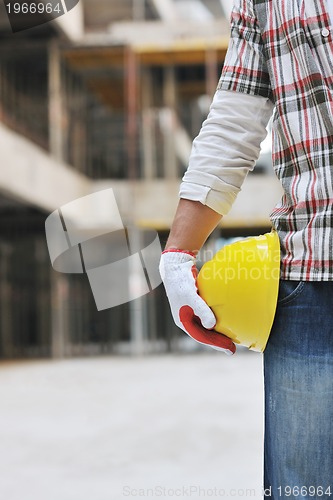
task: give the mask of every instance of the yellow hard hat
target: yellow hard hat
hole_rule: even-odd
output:
[[[238,241],[224,247],[215,255],[213,259],[204,264],[199,273],[197,280],[198,290],[200,295],[212,309],[217,319],[215,330],[231,338],[236,344],[240,344],[256,351],[262,352],[265,348],[273,322],[277,303],[280,269],[280,245],[277,233],[273,230],[272,232]]]

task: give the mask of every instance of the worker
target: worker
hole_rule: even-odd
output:
[[[230,209],[249,171],[253,170],[271,115],[273,133],[272,156],[274,169],[283,189],[283,196],[270,215],[272,225],[279,237],[281,252],[279,295],[275,319],[264,356],[265,413],[264,464],[264,497],[273,499],[296,498],[330,498],[333,492],[333,152],[333,2],[321,0],[234,0],[231,18],[231,37],[221,76],[207,117],[198,136],[194,141],[188,167],[180,187],[180,199],[165,250],[161,257],[160,270],[175,323],[197,341],[232,355],[236,348],[230,339],[214,331],[215,317],[212,311],[198,295],[196,287],[196,255],[210,234]]]

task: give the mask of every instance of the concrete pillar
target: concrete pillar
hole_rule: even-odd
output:
[[[216,90],[217,84],[217,62],[218,62],[216,49],[211,47],[206,50],[205,66],[206,66],[206,94],[212,98]]]
[[[36,285],[36,308],[37,312],[36,325],[38,332],[38,336],[41,347],[40,351],[42,355],[47,354],[49,355],[49,348],[51,340],[50,310],[51,306],[49,281],[50,277],[50,260],[46,245],[45,236],[36,236],[34,241],[35,249],[36,271],[35,281]]]
[[[56,359],[65,357],[69,352],[69,313],[68,309],[69,297],[68,280],[67,275],[51,270],[51,356]]]
[[[59,45],[56,39],[52,39],[49,44],[49,63],[48,67],[49,85],[48,91],[49,93],[49,143],[50,153],[59,161],[64,161],[63,128],[63,108],[62,91],[61,64],[61,55]]]
[[[145,0],[132,0],[133,2],[133,20],[136,21],[143,21],[145,18]]]
[[[5,63],[4,61],[0,61],[0,121],[4,120],[3,119],[3,106],[2,102],[4,98],[4,69]]]
[[[131,48],[128,48],[125,54],[125,93],[126,99],[127,121],[126,129],[128,154],[128,177],[131,181],[137,179],[138,174],[137,141],[137,115],[138,105],[137,101],[138,85],[138,74],[137,59],[135,54]]]
[[[4,242],[0,244],[0,319],[0,326],[1,330],[0,343],[0,352],[2,357],[7,358],[13,357],[14,353],[14,348],[12,334],[12,320],[11,316],[12,312],[11,303],[12,300],[11,295],[11,284],[8,277],[8,272],[10,268],[9,264],[11,253],[11,245]]]
[[[154,114],[152,98],[153,92],[153,87],[151,73],[149,68],[145,68],[142,72],[142,114],[142,130],[143,152],[143,157],[144,179],[153,179],[156,175],[156,142],[155,137]]]

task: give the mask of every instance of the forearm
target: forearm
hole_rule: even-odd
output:
[[[197,253],[211,233],[215,228],[223,215],[227,214],[247,174],[253,167],[259,155],[260,149],[260,144],[266,135],[266,126],[272,111],[272,104],[266,99],[262,97],[247,95],[235,92],[222,91],[215,94],[209,115],[193,145],[188,169],[184,176],[180,191],[180,200],[167,244],[166,249],[177,248]]]
[[[215,228],[221,219],[221,215],[202,203],[185,199],[180,199],[179,203],[166,246],[166,249],[176,248],[192,252],[196,254],[200,249],[208,237]]]

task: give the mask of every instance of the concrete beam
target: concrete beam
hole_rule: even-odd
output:
[[[92,189],[92,181],[86,177],[76,172],[68,166],[57,161],[46,152],[31,142],[0,123],[0,148],[2,155],[2,167],[0,171],[0,191],[7,196],[24,204],[36,207],[47,212],[51,212],[60,206],[90,193]]]
[[[94,186],[94,191],[110,188],[113,188],[116,200],[124,223],[134,223],[138,226],[163,230],[169,230],[178,202],[178,195],[180,180],[172,180],[158,179],[160,180],[138,181],[130,184],[126,181],[95,181]],[[282,195],[282,189],[276,177],[268,175],[250,174],[245,181],[242,190],[239,194],[230,212],[222,221],[222,227],[260,227],[270,225],[269,214]]]
[[[207,23],[203,23],[191,21],[184,23],[182,19],[177,19],[171,23],[167,23],[163,21],[129,22],[114,23],[110,28],[109,33],[109,42],[127,44],[131,45],[133,49],[149,47],[153,50],[157,51],[161,48],[177,46],[181,47],[194,45],[196,46],[200,45],[204,48],[223,44],[227,47],[229,39],[229,23],[224,19],[213,20]],[[84,40],[92,42],[95,38],[87,36]]]
[[[49,213],[65,204],[82,197],[104,189],[113,188],[120,214],[124,223],[159,229],[169,230],[177,205],[180,180],[155,179],[134,181],[122,180],[113,180],[93,181],[78,173],[68,166],[57,161],[40,148],[0,123],[0,147],[3,167],[0,171],[0,191],[9,198],[40,209]],[[274,175],[250,174],[245,181],[243,187],[230,212],[222,221],[222,227],[256,227],[269,225],[269,214],[282,195],[282,188]],[[98,215],[90,222],[95,226],[103,222]]]

